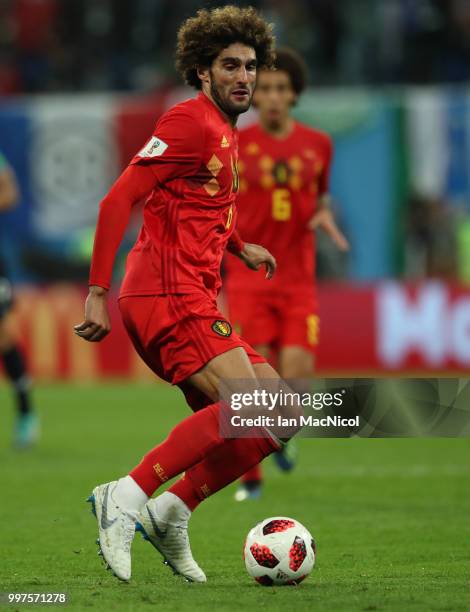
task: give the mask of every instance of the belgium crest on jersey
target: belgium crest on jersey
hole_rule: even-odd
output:
[[[287,185],[289,177],[291,173],[289,166],[287,162],[283,160],[278,160],[275,164],[273,168],[273,174],[278,185]]]
[[[232,332],[232,328],[229,322],[222,320],[217,320],[213,322],[212,326],[212,330],[219,335],[224,337],[228,337],[230,336]]]

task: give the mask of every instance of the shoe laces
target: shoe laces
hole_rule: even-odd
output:
[[[192,555],[189,543],[188,531],[187,526],[172,526],[172,533],[173,537],[166,540],[165,544],[168,549],[173,554],[177,554],[178,556],[182,554],[187,555],[187,554]]]
[[[188,529],[187,526],[178,526],[176,527],[175,528],[179,539],[183,541],[183,543],[188,544],[188,549],[189,547]]]
[[[127,512],[123,512],[121,517],[123,537],[123,548],[126,553],[130,551],[131,545],[135,535],[135,522],[137,517],[132,514]]]

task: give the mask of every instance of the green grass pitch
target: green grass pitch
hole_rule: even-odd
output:
[[[40,385],[34,395],[41,414],[43,434],[39,447],[29,452],[11,450],[12,409],[9,388],[0,385],[0,592],[68,592],[71,610],[258,610],[424,610],[470,610],[470,439],[378,439],[300,440],[299,466],[290,476],[279,473],[269,459],[264,463],[267,481],[262,500],[237,505],[233,500],[233,485],[202,504],[191,520],[190,535],[195,556],[208,575],[207,585],[188,584],[170,573],[152,547],[138,536],[133,545],[133,576],[130,584],[122,584],[105,571],[96,553],[96,524],[85,501],[94,485],[122,476],[188,412],[179,391],[167,387],[111,383],[91,386]],[[244,536],[257,521],[273,515],[292,515],[311,529],[318,546],[317,564],[311,576],[298,587],[261,588],[247,576],[242,559]],[[15,606],[19,610],[34,609],[26,606]]]

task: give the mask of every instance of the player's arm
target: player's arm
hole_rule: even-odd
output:
[[[262,246],[243,242],[236,229],[230,237],[227,246],[227,250],[234,255],[240,258],[245,264],[249,268],[257,271],[264,264],[266,268],[266,278],[271,279],[275,273],[276,267],[276,260],[269,251]]]
[[[330,237],[334,243],[341,251],[345,251],[349,250],[349,243],[337,225],[331,205],[332,200],[329,191],[329,179],[332,156],[333,156],[333,146],[330,138],[326,137],[325,142],[326,154],[326,162],[322,173],[319,178],[318,191],[319,195],[317,203],[317,208],[313,216],[308,223],[308,227],[313,231],[319,228],[323,230]]]
[[[0,211],[5,211],[15,206],[19,199],[19,191],[14,173],[8,165],[3,165],[0,169]]]
[[[162,184],[175,178],[193,174],[200,164],[204,139],[204,134],[200,122],[185,109],[177,106],[164,115],[157,123],[154,134],[143,148],[133,159],[101,204],[94,244],[89,284],[90,288],[85,307],[85,320],[79,325],[75,326],[75,333],[87,341],[100,341],[110,332],[110,321],[107,306],[107,292],[110,286],[114,260],[128,223],[132,207],[146,197],[157,184]]]
[[[326,193],[319,198],[316,212],[310,220],[308,226],[310,230],[322,229],[331,239],[340,251],[345,251],[349,250],[349,244],[346,238],[337,225],[331,205],[331,195]]]
[[[83,339],[94,342],[102,340],[109,332],[111,328],[107,305],[107,295],[111,282],[113,266],[116,254],[128,224],[132,208],[149,194],[155,186],[155,175],[149,167],[137,165],[129,165],[102,201],[100,207],[95,236],[89,283],[89,292],[85,305],[85,317],[82,323],[74,327],[75,333]]]

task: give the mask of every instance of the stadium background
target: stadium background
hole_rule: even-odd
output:
[[[183,0],[0,0],[0,146],[18,175],[22,195],[19,207],[0,218],[0,247],[17,290],[15,320],[36,381],[34,397],[43,429],[37,448],[21,453],[10,448],[15,416],[9,387],[0,381],[0,591],[70,593],[70,609],[166,610],[299,609],[314,610],[469,610],[469,439],[301,439],[298,469],[285,476],[266,461],[266,486],[260,501],[234,507],[232,486],[207,501],[191,520],[191,547],[210,579],[207,585],[184,585],[163,568],[149,545],[133,543],[133,583],[118,584],[99,567],[94,544],[96,526],[85,510],[84,499],[96,484],[124,474],[188,412],[180,393],[168,386],[150,384],[152,377],[131,350],[111,298],[114,332],[99,346],[85,344],[72,334],[72,325],[81,320],[97,204],[123,166],[146,139],[161,111],[191,93],[183,88],[173,72],[173,49],[177,24],[200,7],[217,3]],[[307,58],[312,85],[295,112],[299,118],[332,132],[336,149],[332,185],[337,215],[353,246],[348,259],[339,257],[327,240],[319,239],[321,341],[318,363],[320,374],[466,374],[470,363],[470,12],[467,0],[253,0],[275,24],[279,43],[292,45]],[[241,557],[243,538],[255,522],[272,515],[292,515],[313,530],[319,553],[315,574],[298,589],[261,589],[247,578]],[[115,288],[138,225],[138,214],[120,255]]]
[[[336,148],[332,180],[336,212],[353,248],[347,259],[340,257],[328,241],[319,236],[319,259],[321,336],[317,366],[320,373],[466,372],[470,364],[470,297],[466,288],[470,280],[470,53],[470,10],[467,2],[405,1],[278,2],[274,0],[256,3],[275,23],[279,43],[291,44],[304,54],[310,70],[311,86],[296,110],[297,118],[331,132]],[[5,0],[0,3],[0,146],[17,173],[22,193],[21,206],[1,218],[1,249],[18,289],[18,324],[36,378],[80,380],[104,376],[148,376],[132,354],[118,319],[114,318],[115,333],[100,346],[87,346],[67,332],[74,321],[79,320],[98,202],[135,151],[145,142],[158,116],[176,101],[192,94],[178,83],[172,64],[174,33],[180,18],[201,5],[196,2],[109,1]],[[121,252],[115,283],[117,288],[126,254],[138,227],[138,215]],[[255,120],[252,112],[239,125]]]

